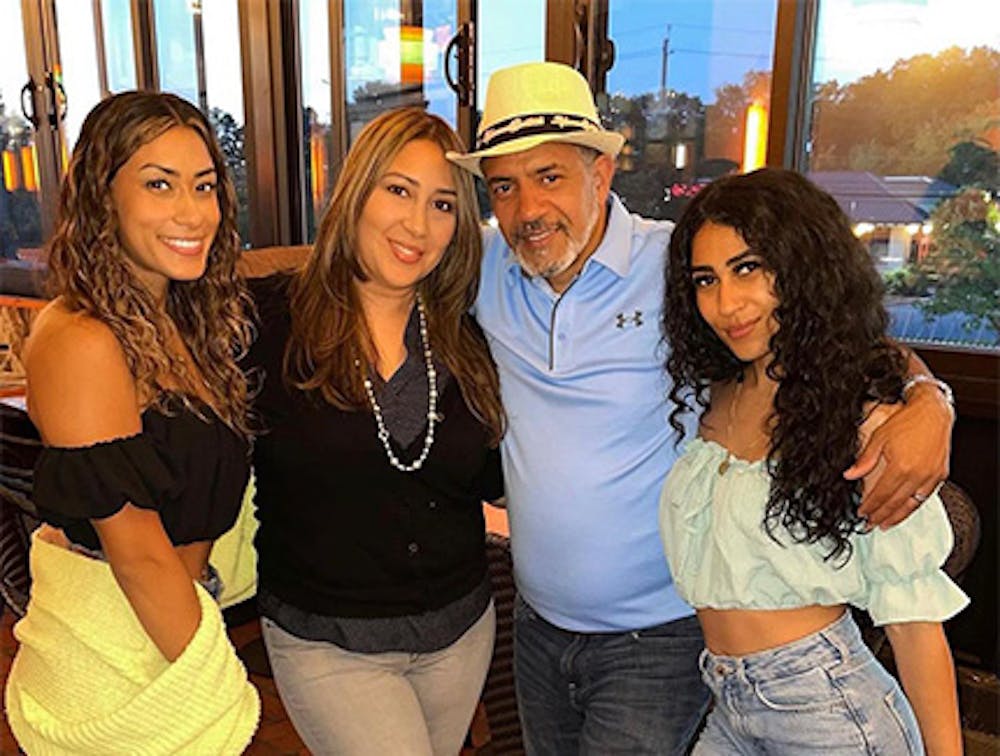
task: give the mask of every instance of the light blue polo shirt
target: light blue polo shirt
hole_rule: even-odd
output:
[[[612,196],[605,238],[561,298],[542,277],[526,278],[498,229],[484,229],[484,258],[476,316],[486,334],[499,370],[502,398],[510,424],[502,448],[516,584],[524,599],[549,622],[565,629],[582,632],[628,631],[652,626],[694,613],[675,592],[658,533],[658,504],[663,481],[676,456],[668,415],[667,390],[660,333],[664,261],[672,224],[633,216]]]

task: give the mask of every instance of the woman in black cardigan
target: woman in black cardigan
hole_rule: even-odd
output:
[[[486,566],[481,502],[503,495],[497,446],[504,427],[496,371],[480,332],[467,312],[475,297],[481,253],[476,202],[470,177],[446,161],[444,151],[463,149],[448,124],[418,108],[408,108],[381,114],[360,133],[342,169],[309,261],[297,274],[264,278],[255,285],[261,332],[249,358],[263,380],[255,404],[262,428],[254,449],[258,510],[259,596],[264,635],[280,695],[299,734],[314,753],[457,754],[478,700],[492,651],[494,618]]]

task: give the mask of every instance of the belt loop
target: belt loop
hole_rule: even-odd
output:
[[[849,610],[845,610],[845,614],[829,626],[820,631],[820,635],[832,648],[836,653],[838,657],[836,667],[843,663],[851,656],[850,645],[841,637],[843,632],[841,628],[844,618]]]
[[[736,673],[739,679],[744,683],[748,685],[752,685],[752,682],[747,674],[747,666],[743,657],[738,657],[736,660]]]

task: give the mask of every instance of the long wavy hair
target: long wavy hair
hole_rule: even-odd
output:
[[[171,94],[129,91],[104,99],[86,116],[62,186],[56,232],[49,246],[47,288],[71,311],[82,311],[106,324],[116,336],[141,395],[162,409],[167,397],[157,377],[170,376],[181,388],[186,402],[196,380],[179,356],[167,346],[174,327],[181,337],[220,417],[237,432],[247,434],[247,395],[245,379],[236,362],[250,342],[249,297],[234,267],[240,250],[236,219],[236,197],[222,154],[207,120],[195,106]],[[135,277],[119,236],[119,221],[110,186],[119,169],[143,146],[176,126],[191,128],[203,139],[216,171],[221,222],[209,251],[205,274],[193,281],[169,281],[165,310],[158,306],[152,294]]]
[[[662,325],[669,349],[665,367],[673,381],[671,425],[683,436],[680,416],[693,409],[690,398],[703,414],[710,406],[709,387],[714,382],[741,380],[746,365],[737,359],[700,315],[691,274],[692,240],[708,221],[735,229],[774,276],[777,330],[771,338],[768,375],[777,382],[767,463],[773,478],[763,524],[772,538],[781,526],[798,542],[822,542],[829,550],[827,558],[845,564],[852,554],[848,538],[859,527],[860,482],[844,480],[841,472],[853,462],[859,450],[859,431],[867,403],[900,401],[906,357],[885,335],[889,317],[882,304],[883,286],[869,255],[852,232],[849,220],[831,196],[794,171],[762,169],[746,175],[722,177],[702,190],[686,209],[671,237]]]
[[[358,254],[358,222],[369,195],[401,149],[414,140],[428,140],[445,150],[464,152],[464,146],[446,122],[420,108],[410,107],[385,112],[366,125],[357,138],[342,166],[328,207],[322,219],[311,257],[292,281],[290,291],[292,326],[284,363],[285,380],[298,389],[319,392],[324,400],[341,409],[369,411],[361,372],[355,365],[367,363],[375,351],[359,299],[358,284],[367,280]],[[481,332],[468,314],[476,298],[483,247],[472,175],[449,163],[457,193],[455,233],[437,267],[418,284],[427,316],[429,338],[432,348],[458,382],[466,404],[489,429],[491,442],[496,445],[503,433],[505,421],[500,401],[498,374]]]

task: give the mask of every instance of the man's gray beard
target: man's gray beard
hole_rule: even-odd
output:
[[[579,255],[580,248],[576,245],[568,246],[564,255],[557,260],[553,261],[543,268],[536,265],[527,257],[516,249],[514,251],[520,265],[525,272],[531,277],[541,276],[547,279],[560,274],[572,266]]]
[[[559,259],[552,262],[545,268],[541,268],[533,264],[520,251],[515,245],[513,251],[522,269],[530,276],[541,276],[546,279],[559,275],[569,269],[577,260],[583,252],[585,246],[589,240],[600,217],[599,209],[596,205],[582,237],[582,241],[577,242],[567,236],[568,242],[565,252]]]

